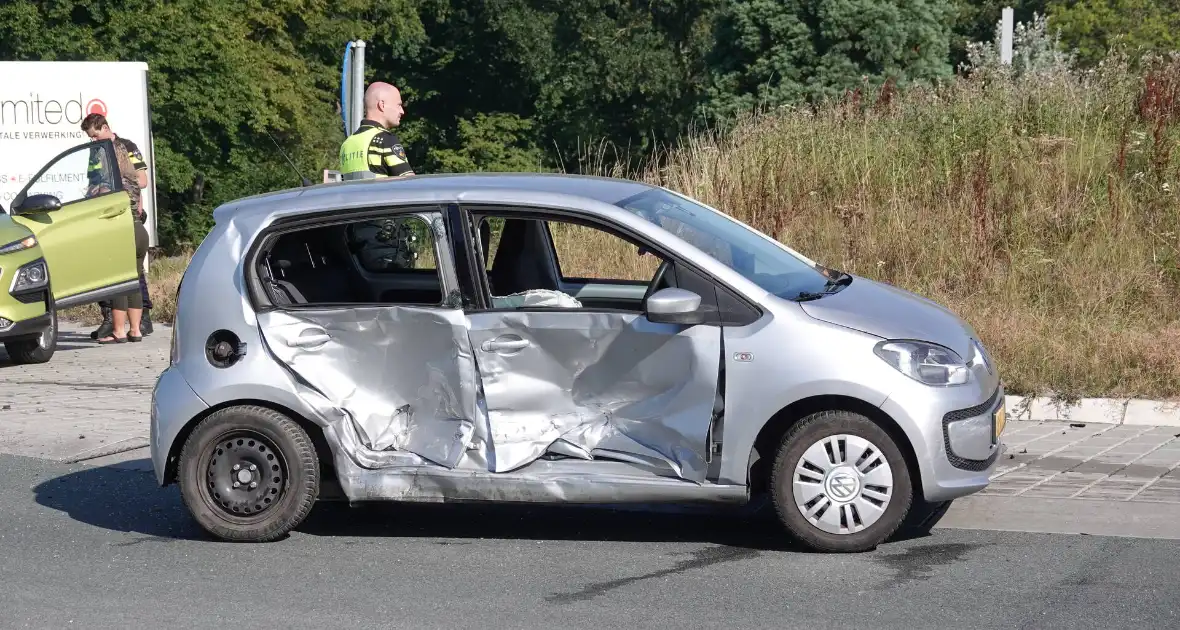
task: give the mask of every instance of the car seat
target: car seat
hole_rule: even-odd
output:
[[[547,264],[548,243],[541,232],[542,222],[530,219],[506,219],[493,265],[488,274],[489,282],[494,289],[494,295],[507,295],[537,289],[559,290],[558,281],[551,265]]]
[[[323,240],[329,230],[309,230],[285,234],[280,237],[268,255],[267,260],[273,277],[271,283],[276,303],[294,304],[368,302],[364,299],[358,300],[353,294],[351,278],[346,266],[323,246]]]

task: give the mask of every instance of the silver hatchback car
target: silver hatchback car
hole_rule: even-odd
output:
[[[446,502],[746,504],[756,498],[767,500],[787,532],[805,546],[824,551],[870,550],[900,531],[928,530],[954,499],[984,489],[998,458],[1005,418],[1004,393],[996,367],[970,326],[939,305],[905,291],[826,268],[716,210],[670,190],[625,180],[559,175],[431,175],[319,185],[237,200],[215,210],[215,227],[197,250],[179,289],[170,363],[153,391],[150,438],[155,474],[161,486],[177,483],[188,510],[205,530],[225,540],[262,541],[278,539],[300,524],[316,500]]]

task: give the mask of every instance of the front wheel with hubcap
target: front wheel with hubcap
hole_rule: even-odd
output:
[[[57,313],[55,309],[49,309],[50,324],[37,338],[17,341],[5,342],[5,349],[13,363],[22,364],[36,364],[48,362],[55,353],[58,336],[58,326]]]
[[[262,542],[281,538],[303,521],[318,496],[319,462],[310,438],[300,425],[284,415],[266,408],[246,406],[226,408],[213,413],[196,427],[186,441],[180,456],[178,476],[182,500],[202,529],[224,540]]]
[[[777,515],[792,536],[811,549],[834,552],[854,552],[871,550],[894,534],[907,514],[912,500],[912,481],[902,453],[887,432],[865,416],[847,411],[825,411],[808,416],[797,423],[783,438],[772,471],[771,494]]]

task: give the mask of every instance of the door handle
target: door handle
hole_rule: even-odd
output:
[[[320,346],[331,340],[331,337],[322,330],[318,329],[305,329],[298,338],[288,339],[287,344],[291,347],[307,348]]]
[[[480,347],[486,352],[518,351],[530,346],[531,344],[528,340],[513,336],[505,336],[494,339],[485,341]]]
[[[122,206],[120,206],[113,210],[109,210],[105,211],[99,215],[99,218],[105,219],[114,217],[119,216],[124,213],[127,209]]]

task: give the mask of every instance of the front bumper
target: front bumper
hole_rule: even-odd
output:
[[[1005,393],[1002,386],[998,385],[987,396],[979,392],[916,397],[891,397],[881,408],[901,424],[910,438],[921,475],[921,487],[925,500],[932,502],[949,500],[975,493],[986,488],[997,465],[1003,448],[1003,430],[1006,423]]]
[[[983,471],[993,467],[999,456],[1001,447],[1000,434],[1006,421],[1006,413],[1002,388],[997,388],[990,398],[984,402],[971,408],[955,410],[945,413],[942,419],[942,434],[946,458],[954,469],[972,472]]]
[[[20,341],[38,338],[52,323],[51,315],[41,308],[41,314],[23,320],[15,321],[6,318],[3,313],[5,311],[0,311],[0,342]]]

